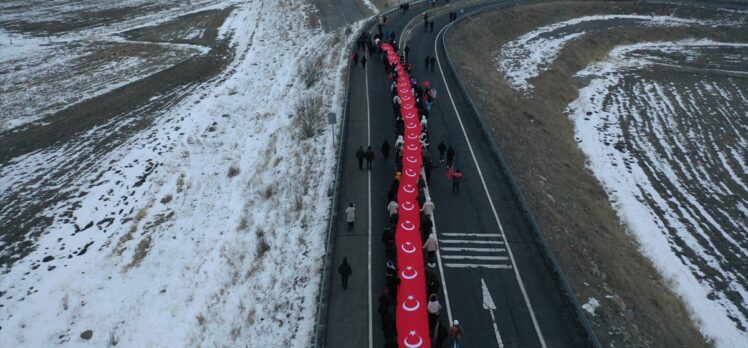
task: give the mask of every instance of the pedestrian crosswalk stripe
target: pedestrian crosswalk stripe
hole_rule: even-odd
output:
[[[504,252],[507,250],[503,248],[481,248],[459,247],[441,247],[440,249],[443,251],[465,251],[486,252]]]
[[[493,234],[487,233],[489,234],[473,233],[441,233],[442,236],[449,237],[501,237],[501,235],[499,234]]]
[[[447,267],[454,268],[479,268],[502,269],[512,269],[511,265],[488,264],[467,264],[449,263],[445,263],[443,264]]]
[[[457,240],[447,239],[443,239],[439,241],[442,243],[453,244],[504,244],[504,242],[503,241],[483,240]]]
[[[508,260],[508,257],[504,256],[483,256],[461,255],[442,255],[443,260],[444,259],[465,259],[486,260]]]

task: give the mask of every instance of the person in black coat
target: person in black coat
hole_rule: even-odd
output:
[[[368,146],[364,156],[366,160],[367,164],[367,169],[371,170],[372,168],[372,163],[374,159],[374,153],[371,148],[371,146]]]
[[[342,283],[342,288],[347,291],[347,286],[348,280],[350,276],[352,273],[352,269],[346,258],[343,258],[343,260],[341,264],[338,269],[338,273],[341,275]]]
[[[444,160],[444,156],[447,148],[445,143],[443,140],[438,144],[437,148],[439,153],[439,158],[440,162],[443,162]]]
[[[385,139],[381,146],[381,150],[382,154],[386,161],[388,158],[390,149],[390,145],[386,139]]]
[[[355,156],[358,161],[359,169],[362,170],[363,168],[363,161],[365,157],[365,154],[363,149],[361,145],[357,150]]]
[[[452,146],[450,145],[447,150],[447,167],[451,167],[452,166],[455,154],[455,152]]]
[[[431,72],[434,72],[434,68],[436,63],[436,57],[432,56],[431,56],[429,60],[430,60],[430,64]]]

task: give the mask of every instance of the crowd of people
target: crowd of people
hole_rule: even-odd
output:
[[[430,181],[434,163],[431,158],[429,150],[430,145],[429,118],[437,96],[436,89],[432,88],[426,80],[420,82],[412,75],[414,67],[409,60],[409,46],[400,51],[397,44],[395,31],[387,30],[387,17],[383,15],[378,18],[376,34],[365,32],[356,40],[356,50],[351,57],[354,67],[360,61],[364,67],[367,61],[374,59],[381,61],[387,79],[390,83],[389,91],[392,102],[393,146],[387,138],[382,142],[380,149],[383,160],[391,163],[394,173],[388,192],[386,205],[387,215],[386,227],[382,233],[382,241],[386,257],[383,261],[385,266],[385,286],[378,297],[378,311],[386,347],[398,347],[397,339],[396,312],[398,287],[401,282],[397,267],[396,235],[399,208],[397,196],[403,168],[402,162],[405,128],[401,107],[402,100],[398,94],[398,73],[397,64],[389,62],[386,55],[381,44],[390,43],[398,55],[402,67],[410,78],[410,86],[420,120],[422,133],[419,138],[422,148],[423,171],[418,180],[418,199],[421,215],[420,231],[424,251],[426,291],[428,302],[427,306],[430,335],[437,347],[442,347],[449,336],[453,347],[458,347],[463,331],[457,319],[448,328],[439,320],[442,308],[439,298],[440,283],[436,267],[436,253],[438,249],[438,239],[433,226],[433,214],[436,206],[425,193],[426,183]],[[456,151],[442,140],[437,147],[440,165],[446,163],[448,177],[452,182],[454,192],[459,193],[459,184],[462,179],[462,173],[452,167]],[[374,152],[369,144],[365,150],[363,145],[356,150],[355,155],[360,170],[371,170],[374,157]],[[345,258],[337,270],[341,274],[343,288],[347,289],[347,280],[353,271]],[[355,206],[351,203],[345,210],[349,231],[352,229],[355,218]],[[433,72],[436,58],[428,55],[425,59],[426,69]],[[433,30],[433,21],[427,12],[424,16],[424,25],[427,30]],[[409,5],[401,5],[402,12],[408,12]],[[450,12],[450,21],[454,18]]]

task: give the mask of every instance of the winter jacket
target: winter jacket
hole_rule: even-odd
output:
[[[354,222],[355,218],[355,207],[353,207],[349,206],[345,211],[346,215],[346,221],[349,222]]]
[[[442,307],[438,300],[432,300],[434,301],[429,301],[427,307],[429,313],[432,314],[439,314],[441,310]]]
[[[398,213],[398,206],[397,202],[391,200],[387,207],[390,216],[394,215]]]
[[[437,250],[438,243],[437,240],[435,233],[431,233],[426,241],[423,246],[423,247],[426,251],[433,252]]]
[[[435,208],[435,204],[431,201],[426,201],[423,205],[421,209],[421,213],[422,212],[426,215],[432,215]]]

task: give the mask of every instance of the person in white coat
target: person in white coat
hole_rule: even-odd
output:
[[[438,243],[437,239],[436,234],[432,232],[424,244],[423,249],[427,251],[428,257],[428,266],[432,268],[435,267],[435,254],[438,247]]]
[[[394,220],[398,213],[398,204],[395,200],[391,200],[393,201],[390,201],[387,207],[388,213],[389,211],[390,220],[394,222],[396,220]]]
[[[350,203],[349,207],[347,207],[345,211],[347,224],[349,233],[353,228],[353,226],[355,219],[355,205],[352,203]]]
[[[440,312],[442,308],[441,304],[439,303],[437,294],[430,294],[427,306],[427,311],[428,309],[430,327],[433,327],[436,322],[437,322]]]
[[[435,208],[435,204],[432,202],[430,196],[423,205],[420,210],[424,215],[427,215],[432,216]]]

